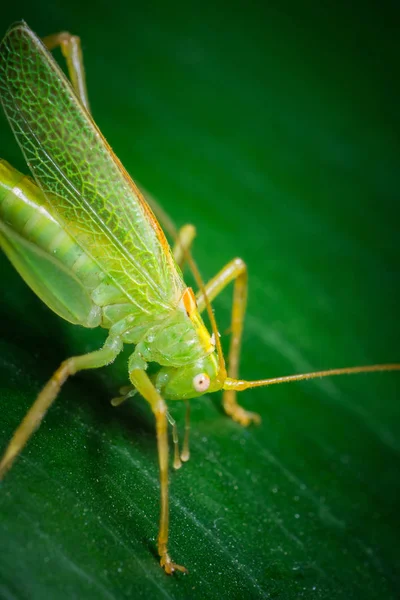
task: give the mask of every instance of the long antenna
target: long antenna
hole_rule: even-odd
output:
[[[390,363],[386,364],[379,364],[366,366],[362,366],[325,370],[302,374],[298,374],[254,381],[236,380],[228,377],[225,381],[223,389],[228,390],[242,391],[250,388],[274,385],[284,383],[339,375],[350,374],[354,374],[367,372],[394,371],[400,370],[400,363]]]

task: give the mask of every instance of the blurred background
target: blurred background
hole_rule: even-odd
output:
[[[24,19],[40,37],[65,29],[82,37],[90,100],[94,118],[128,171],[156,197],[178,225],[193,222],[199,231],[193,251],[206,281],[234,256],[242,257],[249,266],[249,299],[240,375],[249,379],[336,367],[398,361],[399,199],[399,13],[395,2],[232,2],[136,2],[16,0],[1,9],[1,36],[14,21]],[[171,555],[190,570],[190,575],[167,578],[158,567],[155,552],[158,517],[157,461],[152,416],[140,398],[116,411],[108,402],[125,379],[128,350],[114,366],[70,381],[44,424],[0,488],[0,599],[173,597],[178,598],[398,598],[400,458],[399,375],[387,373],[321,380],[244,393],[241,402],[262,415],[263,425],[244,430],[223,416],[218,395],[193,402],[192,460],[171,477]],[[61,321],[37,300],[4,258],[0,255],[0,371],[2,412],[0,442],[3,447],[43,384],[64,357],[98,348],[105,336],[103,331],[85,331]],[[3,115],[0,119],[0,156],[24,172],[28,171]],[[228,288],[214,304],[221,332],[229,327],[231,292]],[[178,404],[170,409],[182,426],[183,408]]]

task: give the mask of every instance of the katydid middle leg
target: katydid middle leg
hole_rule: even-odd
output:
[[[81,370],[99,368],[113,362],[122,349],[122,341],[118,338],[113,338],[109,337],[101,349],[84,355],[70,358],[64,361],[56,371],[37,397],[34,403],[16,430],[3,456],[0,461],[0,480],[5,475],[32,435],[40,425],[49,408],[57,398],[62,386],[70,375],[74,374]]]
[[[230,262],[212,279],[206,284],[205,289],[207,297],[210,302],[230,283],[234,280],[234,286],[231,321],[231,337],[229,354],[228,359],[228,376],[234,379],[238,379],[240,353],[244,318],[246,309],[248,280],[247,273],[247,267],[242,259],[236,258]],[[225,390],[223,394],[223,406],[226,413],[243,426],[247,426],[252,422],[259,423],[260,419],[259,415],[255,413],[247,411],[237,403],[235,390]],[[198,308],[201,313],[206,307],[204,295],[201,291],[197,297]]]

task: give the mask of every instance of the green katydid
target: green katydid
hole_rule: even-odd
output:
[[[21,174],[4,161],[0,161],[0,245],[28,285],[57,314],[72,323],[91,328],[101,326],[109,331],[102,349],[64,361],[40,393],[12,438],[0,462],[0,478],[4,475],[38,426],[68,377],[78,371],[107,365],[117,357],[124,344],[135,344],[128,366],[131,388],[117,404],[137,391],[148,401],[155,416],[160,473],[161,509],[158,544],[161,565],[168,574],[186,569],[172,562],[168,552],[168,419],[174,427],[175,467],[180,467],[175,425],[168,414],[165,400],[187,400],[209,392],[223,390],[223,406],[228,415],[244,426],[259,420],[256,414],[248,412],[237,404],[235,393],[248,388],[334,375],[377,371],[400,370],[400,363],[338,369],[255,381],[238,380],[240,348],[247,293],[247,267],[240,259],[233,260],[207,284],[203,284],[190,252],[195,229],[187,225],[178,232],[154,201],[151,208],[112,151],[91,118],[79,38],[64,32],[41,40],[22,22],[11,27],[0,45],[0,96],[4,110],[35,180]],[[210,303],[232,281],[234,285],[230,350],[226,369],[217,327]],[[190,265],[200,290],[196,296],[184,283],[180,267],[185,261]],[[66,59],[71,83],[66,78],[48,51],[59,45]],[[172,251],[154,213],[176,241]],[[159,363],[160,370],[152,377],[146,373],[148,362]],[[208,311],[212,332],[211,336],[200,316],[204,309]],[[189,459],[188,440],[186,435],[181,459]]]

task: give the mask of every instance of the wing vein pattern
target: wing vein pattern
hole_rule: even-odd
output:
[[[69,82],[42,43],[24,22],[10,28],[0,47],[0,95],[4,110],[35,179],[46,195],[51,209],[77,243],[93,258],[110,279],[142,313],[152,314],[169,310],[176,305],[184,287],[181,275],[177,268],[164,235],[156,219],[139,191],[114,154],[90,116],[80,104]]]

